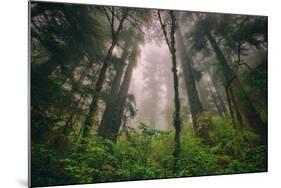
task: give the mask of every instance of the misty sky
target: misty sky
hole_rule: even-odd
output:
[[[142,103],[150,102],[146,100],[152,100],[147,97],[149,91],[145,87],[145,81],[144,75],[145,67],[152,63],[156,66],[164,68],[171,70],[171,66],[170,53],[165,42],[165,41],[158,42],[146,40],[144,44],[140,48],[141,50],[141,54],[138,60],[137,67],[134,69],[132,81],[130,85],[129,93],[134,94],[136,100],[137,110],[137,116],[133,120],[130,126],[134,127],[138,126],[140,122],[146,122],[145,117],[141,115],[144,114],[144,108],[142,108]],[[169,122],[166,122],[164,116],[161,112],[165,106],[167,102],[164,97],[167,95],[167,88],[164,84],[162,78],[157,78],[161,88],[160,94],[160,98],[158,104],[158,106],[154,106],[151,110],[155,110],[159,112],[157,115],[157,120],[156,129],[167,129]],[[170,75],[166,75],[172,79],[172,72],[170,71]],[[149,88],[153,90],[157,88]],[[163,78],[163,75],[159,76]],[[172,93],[174,91],[168,91]]]

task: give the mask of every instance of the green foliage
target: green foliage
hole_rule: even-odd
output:
[[[78,183],[85,183],[127,180],[147,179],[188,176],[196,176],[214,174],[239,173],[248,172],[267,171],[266,147],[259,144],[259,137],[248,130],[236,130],[232,128],[231,118],[227,117],[208,116],[212,122],[212,128],[209,134],[213,144],[210,146],[203,144],[195,135],[191,125],[187,125],[183,129],[181,137],[181,149],[178,172],[174,173],[173,169],[174,131],[161,131],[149,129],[145,124],[141,124],[139,129],[128,129],[130,134],[121,134],[116,144],[104,139],[95,136],[86,140],[86,145],[84,149],[78,147],[70,151],[66,154],[60,154],[53,149],[42,145],[33,145],[32,150],[32,185],[39,185],[67,184]]]
[[[267,171],[267,147],[261,144],[260,138],[252,130],[242,129],[234,129],[230,117],[217,117],[207,112],[201,113],[197,118],[199,132],[208,137],[208,141],[199,139],[194,132],[191,124],[183,125],[180,137],[180,150],[178,158],[173,155],[175,148],[175,131],[162,131],[151,129],[142,122],[136,130],[127,126],[127,119],[137,116],[136,98],[122,87],[124,91],[118,95],[121,99],[126,96],[125,109],[118,117],[122,117],[123,123],[123,129],[119,134],[116,143],[96,135],[91,135],[87,138],[82,138],[83,127],[85,117],[90,117],[89,113],[92,99],[100,99],[104,102],[112,100],[107,94],[112,87],[113,78],[122,65],[128,64],[127,69],[132,65],[136,66],[137,59],[141,54],[138,43],[144,44],[149,36],[145,35],[154,24],[152,12],[145,9],[137,10],[130,8],[126,9],[128,14],[119,34],[115,36],[112,32],[125,12],[122,7],[109,8],[98,6],[87,6],[81,5],[44,3],[34,2],[31,9],[31,102],[32,146],[31,150],[32,162],[31,170],[32,186],[41,186],[146,179],[251,172]],[[215,60],[214,53],[208,36],[212,36],[228,60],[232,69],[248,63],[245,57],[251,53],[252,47],[259,51],[261,61],[254,66],[247,66],[249,70],[242,73],[237,72],[243,88],[251,97],[252,101],[265,121],[267,120],[267,53],[267,17],[261,17],[251,18],[247,16],[222,16],[217,14],[207,15],[203,13],[189,13],[187,17],[195,16],[192,24],[184,23],[192,27],[184,36],[185,42],[193,52],[192,56],[198,62],[207,57],[205,64],[214,80],[224,84],[224,69],[221,64]],[[155,63],[150,63],[143,75],[146,93],[151,93],[151,100],[147,111],[155,121],[159,112],[155,110],[160,98],[156,91],[163,91],[158,78],[169,73],[165,72],[158,75],[160,67]],[[192,68],[193,75],[197,82],[204,78],[204,70]],[[99,125],[99,117],[104,108],[98,108],[93,125],[93,133]],[[181,116],[186,119],[190,119],[189,108],[181,108]],[[110,52],[108,48],[116,36],[116,47]],[[109,57],[108,68],[103,69],[106,57]],[[155,61],[155,53],[147,59]],[[104,81],[99,81],[100,75],[104,75]],[[104,107],[103,103],[99,101],[98,107]],[[116,18],[114,23],[108,14]],[[126,72],[123,80],[128,81],[127,76]],[[169,84],[167,84],[167,97],[169,93]],[[129,87],[129,82],[125,82],[124,86]],[[197,51],[201,54],[196,59]],[[167,15],[162,18],[167,21]]]

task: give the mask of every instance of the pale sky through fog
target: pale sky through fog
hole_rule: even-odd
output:
[[[144,45],[140,46],[141,54],[138,59],[138,63],[133,73],[133,77],[130,86],[129,93],[134,95],[136,100],[137,110],[137,116],[133,120],[131,126],[135,127],[139,125],[140,122],[144,122],[144,118],[139,114],[143,114],[143,110],[145,110],[141,108],[141,103],[145,101],[147,93],[144,87],[145,82],[144,81],[144,77],[143,73],[145,70],[145,66],[151,63],[161,63],[160,67],[164,66],[170,69],[171,67],[170,53],[165,42],[165,41],[158,42],[152,41],[147,41],[146,39]],[[157,129],[165,129],[166,124],[165,119],[162,114],[157,116]],[[160,107],[166,104],[164,97],[167,92],[166,88],[161,86],[161,98],[159,103]],[[153,110],[160,111],[160,109],[150,109]],[[163,59],[163,61],[159,61],[159,59]],[[161,85],[161,81],[158,83]]]

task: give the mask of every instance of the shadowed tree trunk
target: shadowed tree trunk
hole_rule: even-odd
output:
[[[173,11],[169,11],[169,15],[171,20],[170,29],[170,36],[168,36],[165,24],[163,22],[161,16],[160,11],[158,11],[158,16],[165,40],[171,54],[172,60],[172,69],[173,77],[174,85],[173,83],[175,96],[174,99],[175,109],[174,118],[175,138],[175,148],[173,153],[174,157],[173,169],[176,174],[179,165],[178,162],[181,149],[180,146],[180,137],[181,127],[180,110],[179,89],[178,90],[179,84],[177,72],[176,51],[175,43],[176,23],[176,19],[174,14]]]
[[[227,62],[227,61],[222,52],[215,39],[209,31],[205,31],[207,37],[212,47],[223,70],[224,75],[227,83],[231,85],[233,90],[232,91],[234,96],[239,100],[239,104],[237,104],[238,110],[242,113],[242,117],[245,123],[261,136],[264,142],[267,142],[267,128],[265,124],[263,122],[260,116],[254,107],[249,97],[244,90],[241,85],[239,80],[234,74]]]
[[[109,64],[109,60],[112,54],[112,52],[117,43],[119,33],[120,33],[124,22],[127,16],[127,10],[122,17],[122,19],[121,19],[117,29],[116,32],[112,33],[112,41],[106,56],[104,60],[103,65],[100,72],[98,79],[95,86],[95,93],[93,96],[92,102],[91,102],[88,114],[85,119],[82,137],[84,138],[87,137],[95,121],[95,116],[97,109],[98,101],[99,99],[97,95],[102,89],[103,84],[105,80],[106,74],[107,69]]]
[[[175,144],[176,142],[174,153],[175,160],[174,165],[174,172],[176,172],[179,165],[178,162],[181,148],[180,147],[180,134],[181,130],[180,111],[180,106],[179,93],[178,88],[179,84],[177,72],[176,52],[175,43],[176,21],[176,20],[172,10],[171,12],[170,10],[170,16],[172,21],[171,28],[171,34],[170,32],[171,38],[171,43],[170,45],[172,57],[172,65],[173,63],[172,69],[174,81],[175,101],[175,109],[174,126],[176,131],[175,132]]]
[[[225,87],[226,97],[228,105],[229,111],[232,121],[233,127],[236,128],[236,121],[234,115],[234,111],[232,102],[230,96],[229,91],[227,87]]]
[[[132,40],[131,42],[131,38],[127,38],[124,46],[121,58],[121,62],[117,68],[117,72],[114,78],[109,94],[109,99],[106,104],[106,105],[102,118],[101,122],[101,126],[105,126],[106,125],[102,125],[105,123],[106,119],[110,118],[111,115],[114,108],[114,103],[117,97],[120,87],[123,75],[125,70],[126,64],[125,62],[128,56],[128,51],[130,47]]]
[[[121,60],[121,64],[119,65],[117,69],[118,69],[113,81],[111,89],[109,95],[109,100],[107,101],[105,111],[104,111],[100,126],[104,127],[107,119],[109,119],[112,115],[112,114],[114,107],[115,102],[119,91],[122,79],[126,65],[126,63],[125,62],[128,55],[128,50],[129,46],[127,41],[124,47],[124,50],[122,54]]]
[[[214,87],[216,91],[217,96],[220,104],[221,109],[224,115],[225,114],[227,113],[227,110],[222,96],[221,93],[220,89],[216,81],[215,81],[209,71],[208,73],[210,77]]]
[[[122,122],[123,115],[125,108],[127,98],[130,84],[132,77],[133,70],[137,62],[138,50],[138,44],[135,44],[135,45],[129,58],[129,63],[127,67],[123,81],[118,94],[112,106],[113,110],[112,108],[111,115],[107,118],[105,118],[103,122],[99,128],[98,129],[98,135],[113,140],[111,141],[116,142]]]
[[[234,95],[233,93],[233,89],[231,85],[229,86],[228,87],[229,92],[230,96],[230,100],[231,99],[234,111],[235,119],[236,120],[239,127],[243,127],[243,122],[242,117],[240,111],[238,107],[237,100]]]
[[[211,86],[208,80],[207,82],[208,88],[214,103],[218,113],[220,116],[223,116],[223,113],[217,101],[217,97],[213,91]]]
[[[180,28],[178,28],[176,34],[176,36],[178,47],[180,57],[180,61],[182,66],[184,78],[185,83],[190,107],[190,111],[192,116],[193,125],[195,132],[200,137],[200,133],[198,129],[198,124],[197,119],[198,115],[204,111],[198,95],[198,91],[197,90],[195,80],[192,71],[192,65],[193,59],[192,61],[191,55],[187,48],[185,46],[183,42],[183,38],[181,33]],[[201,137],[203,136],[202,134]]]

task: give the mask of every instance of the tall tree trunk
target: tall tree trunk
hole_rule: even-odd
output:
[[[190,107],[190,112],[191,112],[194,130],[197,136],[207,139],[205,133],[199,131],[198,123],[197,119],[198,117],[204,110],[200,101],[198,94],[194,77],[192,71],[192,65],[193,59],[192,61],[191,55],[189,51],[185,46],[183,42],[183,38],[181,33],[180,28],[178,28],[176,34],[177,41],[179,52],[182,67],[184,75],[184,79],[187,91],[188,99]]]
[[[118,68],[117,72],[114,78],[111,89],[109,93],[109,100],[107,101],[105,111],[104,111],[100,126],[106,126],[105,124],[107,119],[108,119],[112,116],[112,112],[114,108],[115,103],[118,93],[119,92],[122,79],[126,65],[125,61],[128,55],[128,51],[124,51],[121,58],[121,63]],[[125,44],[124,50],[128,50],[128,46],[126,45]]]
[[[180,108],[179,91],[178,86],[179,88],[179,84],[177,72],[176,52],[175,42],[176,22],[176,20],[173,11],[170,11],[170,15],[172,22],[171,27],[171,31],[170,35],[171,41],[170,47],[172,58],[172,69],[174,81],[174,85],[175,99],[174,98],[175,104],[175,114],[174,118],[175,136],[175,141],[174,160],[175,158],[174,165],[174,172],[178,172],[177,171],[179,164],[178,164],[180,152],[181,151],[180,144],[181,121],[180,118]]]
[[[210,77],[214,87],[216,91],[217,96],[220,104],[221,109],[223,113],[224,114],[228,113],[227,112],[227,109],[225,105],[225,103],[221,94],[220,88],[219,87],[217,83],[213,78],[211,74],[208,72],[208,73]]]
[[[137,62],[138,44],[135,44],[131,54],[130,53],[129,63],[126,70],[124,78],[117,97],[112,106],[112,111],[111,116],[105,119],[104,120],[104,121],[98,129],[98,135],[113,140],[111,141],[116,142],[118,135],[122,122],[123,115],[126,103],[128,93],[131,80],[132,76],[133,70]]]
[[[229,93],[230,95],[230,99],[232,102],[232,104],[234,109],[235,119],[237,122],[237,123],[240,128],[243,127],[243,122],[242,117],[240,111],[238,107],[237,100],[234,95],[233,92],[233,88],[230,86],[232,85],[228,86]]]
[[[170,37],[168,37],[167,30],[165,24],[163,23],[161,15],[159,10],[157,11],[160,24],[162,28],[163,34],[168,47],[171,54],[172,60],[172,67],[174,92],[175,97],[174,98],[175,109],[174,118],[175,138],[175,148],[173,153],[174,157],[174,162],[173,167],[174,173],[176,173],[178,168],[178,164],[180,152],[181,151],[180,144],[181,121],[180,118],[180,108],[179,91],[178,86],[179,88],[179,84],[177,72],[176,51],[175,43],[176,23],[176,19],[174,14],[173,11],[169,11],[170,19],[171,17],[170,32]]]
[[[243,119],[247,125],[253,129],[254,131],[260,135],[264,142],[267,142],[267,128],[265,124],[263,122],[260,116],[254,107],[249,97],[244,90],[240,83],[239,79],[233,77],[235,76],[233,72],[228,64],[226,59],[217,43],[215,39],[210,32],[211,31],[205,31],[207,37],[212,47],[223,70],[224,75],[227,82],[227,83],[232,85],[233,90],[233,94],[237,99],[240,102],[237,104],[239,110],[242,114]]]
[[[97,110],[99,98],[95,95],[101,91],[104,81],[105,81],[106,73],[109,64],[109,60],[112,54],[112,52],[117,43],[118,37],[121,30],[126,17],[127,17],[127,12],[125,12],[125,13],[120,21],[119,25],[116,32],[114,33],[112,37],[112,41],[110,47],[104,60],[103,65],[100,72],[98,79],[95,86],[95,93],[93,96],[92,102],[91,102],[88,114],[85,119],[83,131],[83,135],[82,133],[83,138],[87,137],[95,121],[95,115]]]
[[[217,102],[217,97],[213,91],[209,82],[208,80],[207,83],[209,90],[210,94],[211,92],[211,96],[212,98],[218,113],[220,116],[223,116],[223,113],[218,103]]]
[[[226,97],[228,105],[229,111],[232,121],[233,127],[236,128],[236,121],[234,115],[234,111],[232,102],[230,96],[228,88],[225,86]]]

